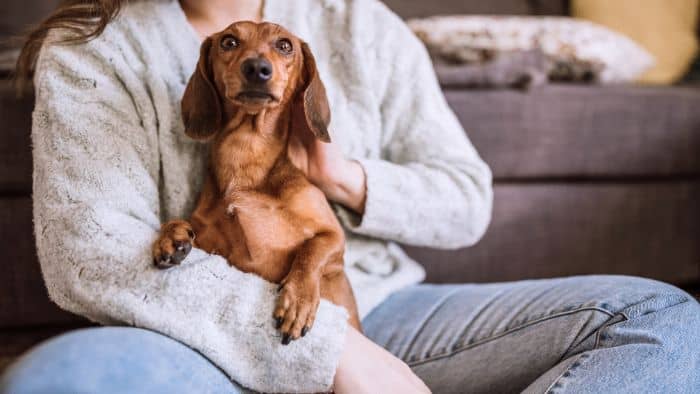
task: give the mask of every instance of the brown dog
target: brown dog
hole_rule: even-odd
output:
[[[311,134],[325,142],[330,141],[327,129],[331,119],[325,91],[308,45],[280,26],[269,23],[238,22],[206,39],[201,47],[199,63],[187,86],[182,102],[182,111],[186,134],[197,140],[212,140],[209,172],[190,222],[177,220],[166,223],[153,247],[154,263],[162,269],[181,263],[193,245],[208,252],[224,256],[230,264],[243,271],[257,274],[269,281],[282,284],[274,315],[285,344],[304,335],[312,326],[321,297],[348,309],[352,326],[361,329],[353,292],[343,269],[344,233],[322,191],[310,183],[303,171],[293,163],[288,152],[288,144],[293,132]]]

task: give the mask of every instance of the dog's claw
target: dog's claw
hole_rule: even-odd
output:
[[[282,326],[283,322],[284,321],[282,317],[279,317],[275,318],[276,323],[275,324],[275,328],[278,329]]]
[[[296,340],[305,335],[312,329],[315,316],[320,300],[320,291],[317,281],[303,277],[298,277],[291,280],[285,280],[283,288],[279,295],[273,315],[277,323],[282,322],[277,327],[280,333],[290,337],[290,340]]]
[[[194,238],[194,233],[189,224],[181,221],[176,221],[163,225],[159,238],[155,241],[153,249],[153,262],[156,267],[162,269],[166,269],[180,264],[187,256],[191,251]]]
[[[161,258],[154,258],[154,264],[157,268],[164,269],[172,267],[174,265],[173,263],[170,255],[163,255],[159,257]]]
[[[172,257],[175,263],[178,264],[184,260],[191,250],[192,246],[190,241],[176,241],[172,244],[175,248],[175,252]]]
[[[287,345],[291,342],[291,338],[289,334],[284,334],[282,339],[282,343],[283,345]]]

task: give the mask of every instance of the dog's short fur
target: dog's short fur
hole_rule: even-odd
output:
[[[307,44],[280,26],[269,23],[238,22],[206,39],[201,47],[199,63],[187,86],[182,102],[182,113],[187,135],[195,139],[211,141],[211,157],[206,181],[190,221],[175,220],[162,225],[160,236],[152,248],[155,266],[166,268],[179,264],[194,246],[223,256],[237,269],[257,274],[267,280],[282,284],[274,314],[285,344],[304,335],[312,326],[321,297],[347,308],[352,326],[361,329],[353,292],[343,269],[344,233],[322,191],[311,184],[303,170],[291,161],[288,144],[291,138],[307,134],[329,143],[330,112],[324,86],[319,78],[314,58]]]

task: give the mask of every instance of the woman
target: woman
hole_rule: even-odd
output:
[[[418,392],[471,392],[531,392],[688,391],[699,385],[700,306],[684,292],[659,282],[625,277],[589,277],[483,285],[419,285],[424,273],[392,241],[447,248],[473,245],[485,231],[490,217],[492,195],[490,173],[465,136],[440,91],[425,50],[400,20],[376,0],[202,0],[84,1],[70,1],[33,35],[20,60],[20,72],[28,70],[49,26],[72,27],[71,32],[53,30],[39,55],[35,78],[37,98],[33,124],[35,220],[39,255],[50,296],[62,307],[104,324],[147,328],[97,328],[67,334],[34,349],[7,372],[2,386],[5,392],[242,392],[244,387],[264,392],[319,392],[332,388],[339,393]],[[346,265],[357,297],[366,337],[347,327],[342,309],[323,302],[313,330],[301,340],[283,347],[271,321],[275,286],[229,267],[222,258],[195,249],[182,266],[163,272],[152,268],[148,250],[162,220],[186,216],[192,210],[204,169],[206,147],[183,136],[178,103],[196,62],[200,40],[236,20],[264,20],[280,23],[311,44],[333,110],[332,144],[315,143],[306,147],[311,180],[334,202],[348,234]],[[86,41],[86,33],[95,28],[94,40]],[[75,46],[59,43],[74,38]]]

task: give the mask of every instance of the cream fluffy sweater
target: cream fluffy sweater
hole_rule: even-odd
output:
[[[279,333],[273,327],[272,312],[276,295],[274,285],[228,266],[224,258],[194,249],[182,265],[164,272],[151,267],[150,247],[163,220],[189,217],[202,183],[207,147],[184,136],[179,101],[197,60],[200,41],[175,0],[132,1],[98,38],[82,45],[46,45],[41,52],[35,77],[36,105],[33,119],[34,173],[34,215],[38,252],[49,295],[59,306],[103,324],[133,325],[161,332],[201,352],[239,384],[264,392],[317,392],[329,389],[343,344],[346,321],[345,310],[324,301],[309,336],[282,347]],[[393,242],[451,248],[474,244],[484,232],[490,219],[492,196],[490,171],[474,150],[441,93],[424,48],[403,23],[384,6],[375,0],[266,0],[263,19],[281,24],[310,43],[327,89],[332,112],[331,136],[348,157],[358,159],[367,173],[367,199],[364,217],[357,217],[340,207],[335,207],[347,233],[346,266],[363,316],[394,291],[422,280],[425,272]]]

